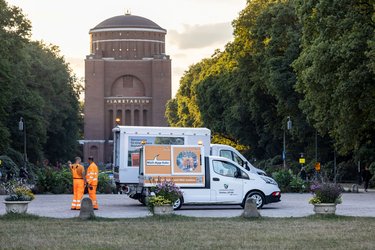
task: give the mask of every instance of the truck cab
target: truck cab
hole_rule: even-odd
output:
[[[196,146],[160,146],[150,145],[142,148],[140,154],[141,163],[139,170],[139,185],[142,189],[140,197],[143,199],[149,195],[152,187],[161,182],[166,181],[171,181],[181,188],[182,193],[182,197],[174,203],[174,208],[178,209],[184,204],[237,204],[243,206],[248,198],[255,198],[258,209],[266,204],[280,201],[281,194],[278,185],[272,178],[254,173],[245,169],[233,161],[227,158],[218,156],[204,156],[204,150]],[[186,170],[180,166],[181,159],[190,158],[189,162],[194,163],[194,169]]]
[[[239,152],[234,148],[228,145],[218,144],[211,144],[210,155],[215,156],[219,156],[224,157],[231,160],[235,162],[242,167],[251,172],[260,175],[267,176],[266,172],[260,169],[255,167]]]
[[[181,204],[237,204],[243,207],[247,198],[253,198],[256,200],[257,208],[261,208],[266,204],[280,201],[281,195],[280,190],[277,184],[272,178],[248,171],[245,170],[235,162],[232,161],[224,157],[210,156],[206,158],[208,180],[205,189],[197,189],[181,188],[183,195]]]

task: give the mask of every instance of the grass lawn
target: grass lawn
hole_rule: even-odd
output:
[[[108,219],[98,218],[87,221],[82,221],[78,219],[51,219],[26,215],[22,216],[6,215],[0,217],[0,249],[12,248],[17,249],[131,249],[375,249],[375,218],[361,218],[334,216],[326,217],[289,218],[285,219],[265,218],[253,220],[248,220],[240,218],[217,219],[209,218],[195,218],[178,216],[166,217],[153,217],[134,219]]]

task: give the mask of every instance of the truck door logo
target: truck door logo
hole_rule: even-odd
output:
[[[224,184],[224,188],[227,189],[228,189],[229,186],[226,184]]]

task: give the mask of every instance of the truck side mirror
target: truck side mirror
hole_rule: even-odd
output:
[[[234,174],[234,176],[235,178],[239,178],[241,176],[240,171],[237,170]]]
[[[250,171],[250,168],[247,161],[245,164],[245,169],[249,171]]]

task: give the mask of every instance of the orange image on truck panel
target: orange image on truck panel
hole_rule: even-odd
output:
[[[202,174],[201,157],[201,148],[199,147],[173,147],[173,160],[172,164],[173,168],[173,174],[181,175],[189,175]]]
[[[147,175],[171,175],[171,146],[151,145],[144,148],[144,153],[145,157],[144,162],[144,174]]]

